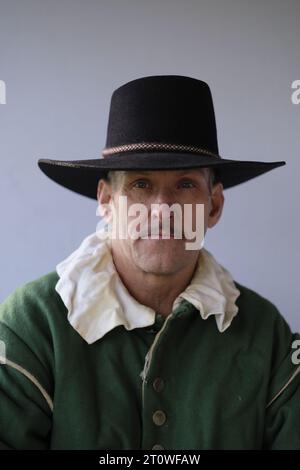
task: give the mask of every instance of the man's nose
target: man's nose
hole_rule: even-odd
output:
[[[172,205],[176,203],[174,195],[172,191],[164,189],[158,193],[152,198],[151,203],[150,212],[152,217],[159,220],[159,224],[161,225],[163,220],[167,220],[170,218],[171,222],[174,218],[173,210],[177,208],[175,205],[171,211],[169,209]]]
[[[156,204],[166,204],[170,206],[176,202],[175,196],[173,191],[171,189],[167,188],[162,188],[155,194],[153,196],[151,203]]]

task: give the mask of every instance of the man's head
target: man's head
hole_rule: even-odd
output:
[[[213,171],[208,168],[196,168],[198,169],[174,170],[122,171],[113,171],[109,173],[106,179],[100,179],[98,186],[97,197],[99,204],[108,207],[114,207],[114,213],[118,213],[120,204],[120,196],[126,196],[128,210],[134,204],[143,204],[147,209],[147,221],[152,220],[154,203],[160,205],[165,204],[170,207],[174,204],[182,208],[188,204],[191,208],[191,219],[193,230],[196,230],[196,204],[204,204],[204,232],[216,225],[221,216],[224,202],[223,187],[221,183],[215,180]],[[190,263],[195,263],[200,250],[185,250],[185,244],[187,240],[184,237],[180,239],[173,238],[165,239],[145,239],[139,238],[135,239],[128,237],[124,239],[112,239],[112,247],[114,256],[121,257],[131,266],[148,273],[160,275],[176,274]],[[131,219],[127,214],[122,213],[118,224],[130,223]],[[172,213],[170,218],[171,234],[174,227],[174,218]],[[160,224],[164,213],[160,210],[157,215]],[[106,211],[105,217],[109,217]]]

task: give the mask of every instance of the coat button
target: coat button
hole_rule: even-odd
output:
[[[152,446],[152,450],[164,450],[164,447],[163,446],[159,444],[156,444]]]
[[[158,426],[162,426],[166,421],[166,414],[161,410],[156,410],[153,414],[153,416],[152,416],[154,424],[156,424]]]
[[[161,392],[163,390],[164,386],[164,382],[162,378],[158,377],[154,379],[153,383],[153,387],[156,392]]]

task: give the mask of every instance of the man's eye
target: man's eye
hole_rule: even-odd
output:
[[[149,183],[148,182],[143,180],[138,180],[140,181],[136,181],[133,185],[134,188],[143,189],[147,188],[149,185]]]
[[[179,184],[185,188],[191,188],[195,187],[194,183],[190,181],[184,181]]]

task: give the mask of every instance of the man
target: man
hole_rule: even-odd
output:
[[[0,438],[3,448],[46,449],[300,449],[300,367],[292,360],[296,337],[272,302],[233,280],[231,274],[203,247],[206,230],[216,225],[220,219],[224,203],[224,190],[284,164],[284,162],[249,162],[224,159],[219,156],[213,104],[208,85],[200,80],[179,76],[155,76],[134,80],[117,89],[112,96],[106,145],[101,159],[74,161],[39,160],[39,167],[53,180],[80,194],[97,199],[107,227],[85,238],[79,248],[57,266],[56,270],[18,289],[2,304],[0,312],[0,337],[6,348],[0,369]],[[196,239],[193,249],[187,249],[187,242]],[[136,204],[140,208],[141,218],[136,218]],[[177,217],[190,209],[190,217]],[[165,220],[170,222],[169,234],[165,228]]]

